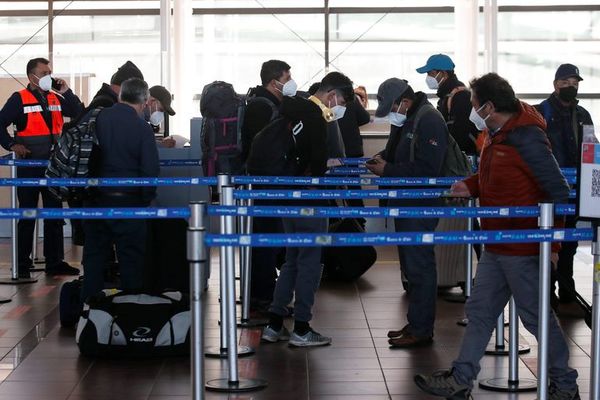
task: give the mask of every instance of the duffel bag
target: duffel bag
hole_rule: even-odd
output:
[[[114,289],[106,289],[87,300],[77,326],[76,339],[81,354],[94,357],[130,357],[184,355],[189,353],[191,317],[188,297],[177,291],[165,292],[158,294],[130,293]]]

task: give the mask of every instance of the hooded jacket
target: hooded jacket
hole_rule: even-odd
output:
[[[488,136],[482,150],[479,171],[464,181],[472,195],[479,198],[480,206],[536,206],[542,202],[566,203],[569,193],[569,187],[553,155],[545,132],[546,124],[543,118],[532,106],[521,102],[518,111],[499,131]],[[537,218],[483,218],[482,230],[538,229]],[[496,254],[522,256],[535,255],[539,254],[539,243],[507,243],[505,244],[486,244],[486,250]],[[558,251],[560,244],[555,242],[552,246],[554,252]]]
[[[262,86],[256,86],[248,91],[247,97],[251,98],[255,97],[264,99],[264,101],[255,101],[249,102],[244,111],[244,117],[241,129],[242,155],[243,162],[246,162],[254,136],[273,120],[274,108],[278,110],[281,104],[278,98]]]

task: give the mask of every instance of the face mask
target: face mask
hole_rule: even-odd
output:
[[[160,125],[163,122],[164,118],[164,113],[160,111],[155,111],[150,115],[149,120],[150,124],[156,126]]]
[[[427,85],[429,89],[433,90],[437,90],[439,88],[439,84],[436,78],[439,74],[438,72],[435,77],[428,75],[427,75],[425,80]]]
[[[51,75],[47,75],[40,78],[35,75],[38,80],[38,86],[41,90],[46,91],[50,91],[52,87],[52,80]]]
[[[336,105],[330,108],[333,113],[334,115],[333,121],[341,119],[344,115],[346,110],[346,107],[337,104],[337,97],[334,97]]]
[[[296,82],[292,79],[291,79],[284,84],[278,81],[275,82],[282,86],[282,88],[280,91],[284,97],[285,96],[292,97],[296,95],[297,90],[297,86]]]
[[[407,118],[405,114],[398,113],[396,112],[390,112],[389,117],[390,124],[395,126],[398,127],[402,127],[404,124]]]
[[[484,118],[481,117],[478,113],[485,105],[485,104],[480,107],[480,108],[476,110],[473,107],[470,114],[469,119],[475,126],[478,130],[483,131],[481,130],[487,129],[487,126],[485,121],[489,118],[490,114]]]
[[[566,102],[570,102],[574,101],[577,95],[578,90],[579,89],[573,86],[568,86],[566,87],[561,88],[560,87],[558,96],[562,101]]]

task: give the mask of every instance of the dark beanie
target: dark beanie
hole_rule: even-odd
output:
[[[109,84],[120,85],[126,80],[132,78],[136,78],[144,80],[143,74],[132,61],[128,61],[120,67],[118,69],[113,75]]]

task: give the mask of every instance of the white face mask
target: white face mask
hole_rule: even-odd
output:
[[[160,111],[156,111],[151,114],[149,119],[149,123],[155,126],[157,126],[161,124],[163,122],[164,118],[164,113]]]
[[[482,118],[478,113],[485,105],[485,104],[480,107],[480,108],[476,110],[475,110],[473,106],[470,114],[469,119],[473,124],[474,124],[477,129],[481,131],[488,128],[486,122],[486,121],[489,117],[492,114],[488,114],[485,118]]]
[[[432,90],[436,90],[439,88],[439,84],[436,78],[439,74],[439,72],[437,73],[435,77],[428,75],[426,77],[425,81],[428,88]]]
[[[344,115],[346,110],[346,107],[337,104],[337,96],[333,98],[336,104],[332,107],[330,108],[332,112],[334,115],[333,121],[341,119]]]
[[[284,84],[278,81],[275,82],[282,86],[282,88],[280,91],[284,97],[285,96],[292,97],[296,95],[297,91],[297,83],[292,79],[291,79]]]
[[[389,120],[391,125],[393,125],[397,127],[402,127],[404,124],[407,118],[408,117],[404,114],[399,113],[395,112],[390,112],[389,116],[388,114]]]
[[[44,91],[50,91],[52,87],[52,80],[51,75],[46,75],[41,78],[40,78],[35,75],[38,80],[38,87]]]

